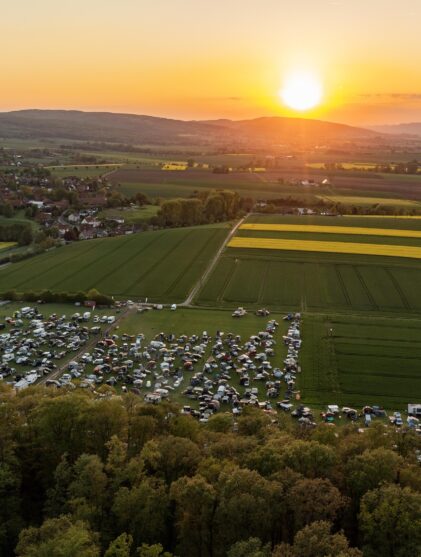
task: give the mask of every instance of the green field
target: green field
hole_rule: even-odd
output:
[[[212,257],[228,233],[228,225],[215,225],[211,226],[156,231],[124,236],[79,242],[53,250],[36,257],[9,266],[0,271],[0,291],[6,291],[13,288],[19,291],[50,289],[54,291],[86,291],[94,287],[103,293],[124,298],[148,298],[153,301],[162,302],[179,302],[185,299],[190,290],[200,277]]]
[[[129,208],[125,209],[106,209],[102,211],[98,214],[98,219],[113,219],[120,218],[124,219],[125,223],[132,224],[138,224],[146,221],[150,219],[151,217],[156,216],[160,208],[158,205],[146,205],[142,207]]]
[[[160,197],[164,198],[183,197],[188,197],[196,191],[214,189],[227,189],[235,191],[244,196],[256,199],[271,199],[290,195],[300,199],[303,204],[317,202],[317,198],[312,191],[305,191],[289,184],[279,184],[276,176],[266,176],[266,173],[234,172],[227,174],[213,174],[211,170],[191,169],[180,172],[164,171],[160,169],[149,169],[121,168],[110,174],[109,179],[116,189],[128,197],[140,192],[152,198]],[[318,188],[317,193],[324,192]],[[325,191],[330,194],[330,189]]]
[[[12,242],[0,242],[0,251],[6,250],[11,248],[17,245],[16,243]]]
[[[390,207],[421,209],[421,205],[419,202],[405,199],[381,197],[355,196],[341,195],[321,195],[323,196],[317,196],[326,201],[330,201],[336,203],[340,203],[344,205],[366,206],[377,205],[382,205]]]
[[[39,229],[39,224],[35,221],[31,219],[26,218],[23,210],[19,210],[11,217],[6,217],[0,214],[0,225],[21,224],[27,224],[31,225],[34,230]]]
[[[322,404],[335,403],[360,407],[367,404],[378,404],[390,409],[405,409],[407,403],[419,399],[421,388],[421,319],[380,318],[373,315],[364,318],[353,316],[305,314],[303,325],[302,375],[300,383],[303,399],[310,404]]]
[[[69,176],[75,176],[81,178],[92,178],[102,176],[102,175],[113,171],[121,166],[120,164],[112,163],[105,164],[89,164],[85,165],[83,164],[73,165],[45,166],[54,176],[61,178]]]
[[[211,276],[197,296],[198,305],[221,306],[248,305],[252,307],[263,305],[282,310],[294,309],[311,311],[374,312],[408,314],[421,312],[421,297],[418,286],[421,281],[421,261],[407,258],[348,254],[271,250],[272,249],[232,248],[227,247]],[[399,219],[348,219],[328,217],[308,217],[253,216],[248,222],[331,225],[349,227],[350,234],[313,234],[302,232],[284,232],[241,230],[236,234],[249,237],[280,238],[339,242],[356,241],[363,243],[390,244],[421,246],[421,239],[410,238],[373,236],[357,236],[352,233],[354,226],[420,230],[421,222],[417,220]]]

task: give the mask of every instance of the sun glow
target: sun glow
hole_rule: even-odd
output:
[[[313,108],[320,104],[323,94],[323,89],[320,81],[314,74],[307,72],[296,72],[287,76],[284,81],[282,88],[279,93],[280,96],[284,104],[290,108],[299,111],[305,111]]]

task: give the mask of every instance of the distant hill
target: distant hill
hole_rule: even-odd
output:
[[[392,125],[373,126],[369,128],[380,133],[384,133],[398,135],[402,135],[421,136],[421,123],[415,123],[411,123]]]
[[[248,136],[255,137],[265,138],[272,141],[284,141],[289,139],[298,140],[307,140],[316,141],[320,139],[331,139],[344,140],[358,138],[366,138],[373,137],[377,134],[371,130],[364,129],[341,124],[318,120],[299,118],[275,117],[262,117],[254,119],[237,121],[225,120],[218,120],[214,122],[218,125],[222,125],[236,133],[244,134]],[[210,121],[209,124],[214,123]]]
[[[245,143],[256,142],[272,143],[315,142],[361,139],[375,137],[375,131],[322,121],[298,118],[271,117],[237,121],[224,119],[211,121],[187,121],[140,115],[99,112],[91,112],[56,110],[23,110],[0,114],[0,138],[28,138],[63,139],[138,144],[204,144],[234,141]]]

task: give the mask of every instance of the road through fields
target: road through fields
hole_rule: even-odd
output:
[[[246,217],[241,218],[231,230],[218,250],[212,259],[202,275],[193,287],[187,297],[185,301],[179,305],[184,307],[188,307],[192,305],[192,301],[200,289],[206,281],[215,267],[220,257],[226,246],[236,233],[239,228],[243,223]]]

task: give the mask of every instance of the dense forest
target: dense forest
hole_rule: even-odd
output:
[[[379,423],[361,432],[353,423],[343,427],[320,425],[314,429],[299,425],[288,415],[271,416],[251,407],[234,420],[230,413],[217,413],[206,425],[182,414],[174,404],[146,405],[135,393],[117,397],[111,388],[101,387],[97,393],[33,388],[17,393],[4,384],[0,386],[0,555],[26,557],[172,557],[359,557],[415,557],[421,555],[421,474],[417,457],[421,439],[405,428],[398,431]]]

